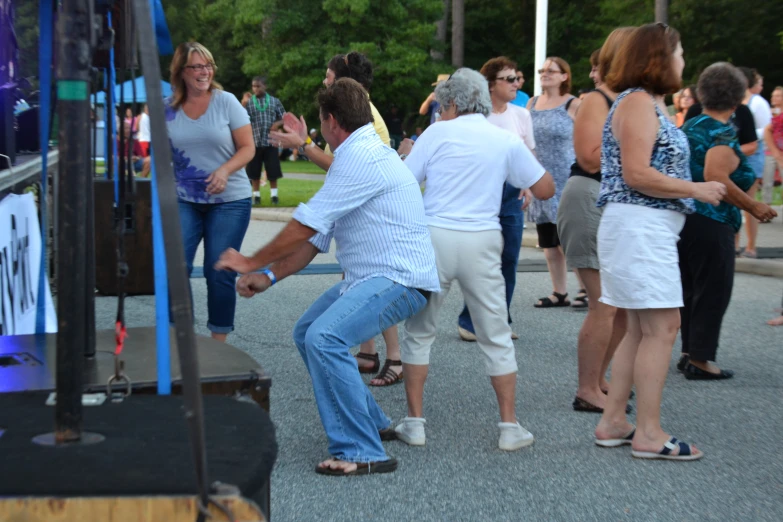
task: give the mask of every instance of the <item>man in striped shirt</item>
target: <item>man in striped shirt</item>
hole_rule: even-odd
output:
[[[248,297],[266,290],[277,281],[302,269],[320,252],[327,252],[333,237],[337,245],[336,257],[345,273],[345,279],[319,297],[298,321],[294,329],[294,340],[311,375],[317,405],[329,442],[330,458],[316,466],[316,473],[339,476],[389,472],[396,470],[397,461],[387,456],[380,441],[395,438],[390,422],[362,381],[350,349],[415,314],[424,307],[431,292],[440,290],[435,258],[418,183],[393,150],[385,146],[373,128],[371,111],[365,90],[354,80],[342,77],[319,95],[321,132],[335,154],[323,187],[308,203],[300,205],[289,224],[275,239],[248,259],[232,249],[224,253],[216,267],[244,273],[236,285],[240,295]],[[271,264],[262,274],[251,272]]]

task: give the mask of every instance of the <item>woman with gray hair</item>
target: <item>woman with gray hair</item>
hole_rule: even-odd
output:
[[[688,380],[710,380],[731,378],[734,372],[719,369],[714,363],[718,346],[721,324],[731,297],[735,266],[734,236],[740,230],[742,222],[740,209],[745,210],[764,223],[777,215],[767,204],[757,201],[746,193],[753,186],[756,176],[746,156],[742,154],[736,132],[729,121],[737,106],[741,104],[746,91],[747,82],[742,72],[728,62],[718,62],[706,68],[699,78],[697,92],[702,105],[702,114],[686,122],[683,128],[691,149],[690,168],[693,182],[718,181],[726,186],[727,194],[718,207],[697,201],[695,213],[688,215],[681,233],[678,248],[684,305],[681,309],[682,354],[678,367]]]
[[[427,181],[423,199],[438,268],[441,292],[433,293],[424,309],[405,323],[406,335],[402,336],[401,351],[409,415],[395,428],[398,438],[411,445],[425,445],[423,392],[428,370],[430,349],[435,337],[437,317],[453,282],[458,281],[472,315],[478,345],[483,352],[486,369],[496,394],[500,410],[500,449],[512,451],[534,443],[533,435],[519,425],[516,417],[515,398],[517,367],[505,299],[505,283],[501,270],[502,235],[498,216],[505,181],[520,189],[530,188],[537,199],[544,200],[554,195],[554,181],[518,136],[493,125],[487,121],[491,106],[487,80],[478,72],[463,67],[437,87],[434,94],[441,107],[441,122],[431,126],[418,138],[413,148],[411,140],[405,140],[398,151],[419,183]]]

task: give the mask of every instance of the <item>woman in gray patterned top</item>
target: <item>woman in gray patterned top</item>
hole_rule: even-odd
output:
[[[536,223],[539,247],[543,248],[553,286],[552,295],[539,299],[534,306],[538,308],[560,307],[570,305],[566,286],[567,268],[556,225],[558,205],[575,159],[573,144],[573,122],[580,100],[570,95],[571,81],[570,66],[560,57],[548,57],[538,72],[541,77],[542,95],[531,98],[527,107],[531,114],[536,145],[536,154],[540,162],[553,177],[556,185],[556,195],[547,201],[534,200],[529,208],[529,218]],[[581,289],[574,306],[582,307],[586,306],[586,293]]]
[[[199,43],[189,42],[178,46],[170,67],[173,96],[166,100],[166,120],[172,151],[188,274],[190,274],[198,245],[204,240],[204,271],[208,294],[208,326],[213,338],[223,341],[234,328],[234,315],[236,302],[235,273],[214,270],[213,266],[223,251],[229,248],[239,250],[249,223],[251,203],[251,188],[244,167],[254,157],[255,147],[248,114],[234,95],[224,92],[214,80],[215,64],[211,53]]]

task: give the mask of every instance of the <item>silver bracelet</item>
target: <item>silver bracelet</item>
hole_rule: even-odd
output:
[[[402,161],[406,161],[405,160],[408,156],[408,154],[402,153],[404,154],[400,154],[399,156]]]

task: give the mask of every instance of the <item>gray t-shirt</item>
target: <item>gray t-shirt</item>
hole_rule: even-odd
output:
[[[166,103],[166,116],[169,138],[172,149],[173,161],[178,196],[180,200],[197,203],[224,203],[251,197],[251,187],[244,167],[231,174],[228,179],[225,190],[219,194],[211,195],[206,192],[206,178],[214,171],[235,155],[237,150],[232,137],[232,131],[250,124],[248,113],[234,95],[215,88],[206,112],[196,120],[189,118],[181,109],[175,111]]]

